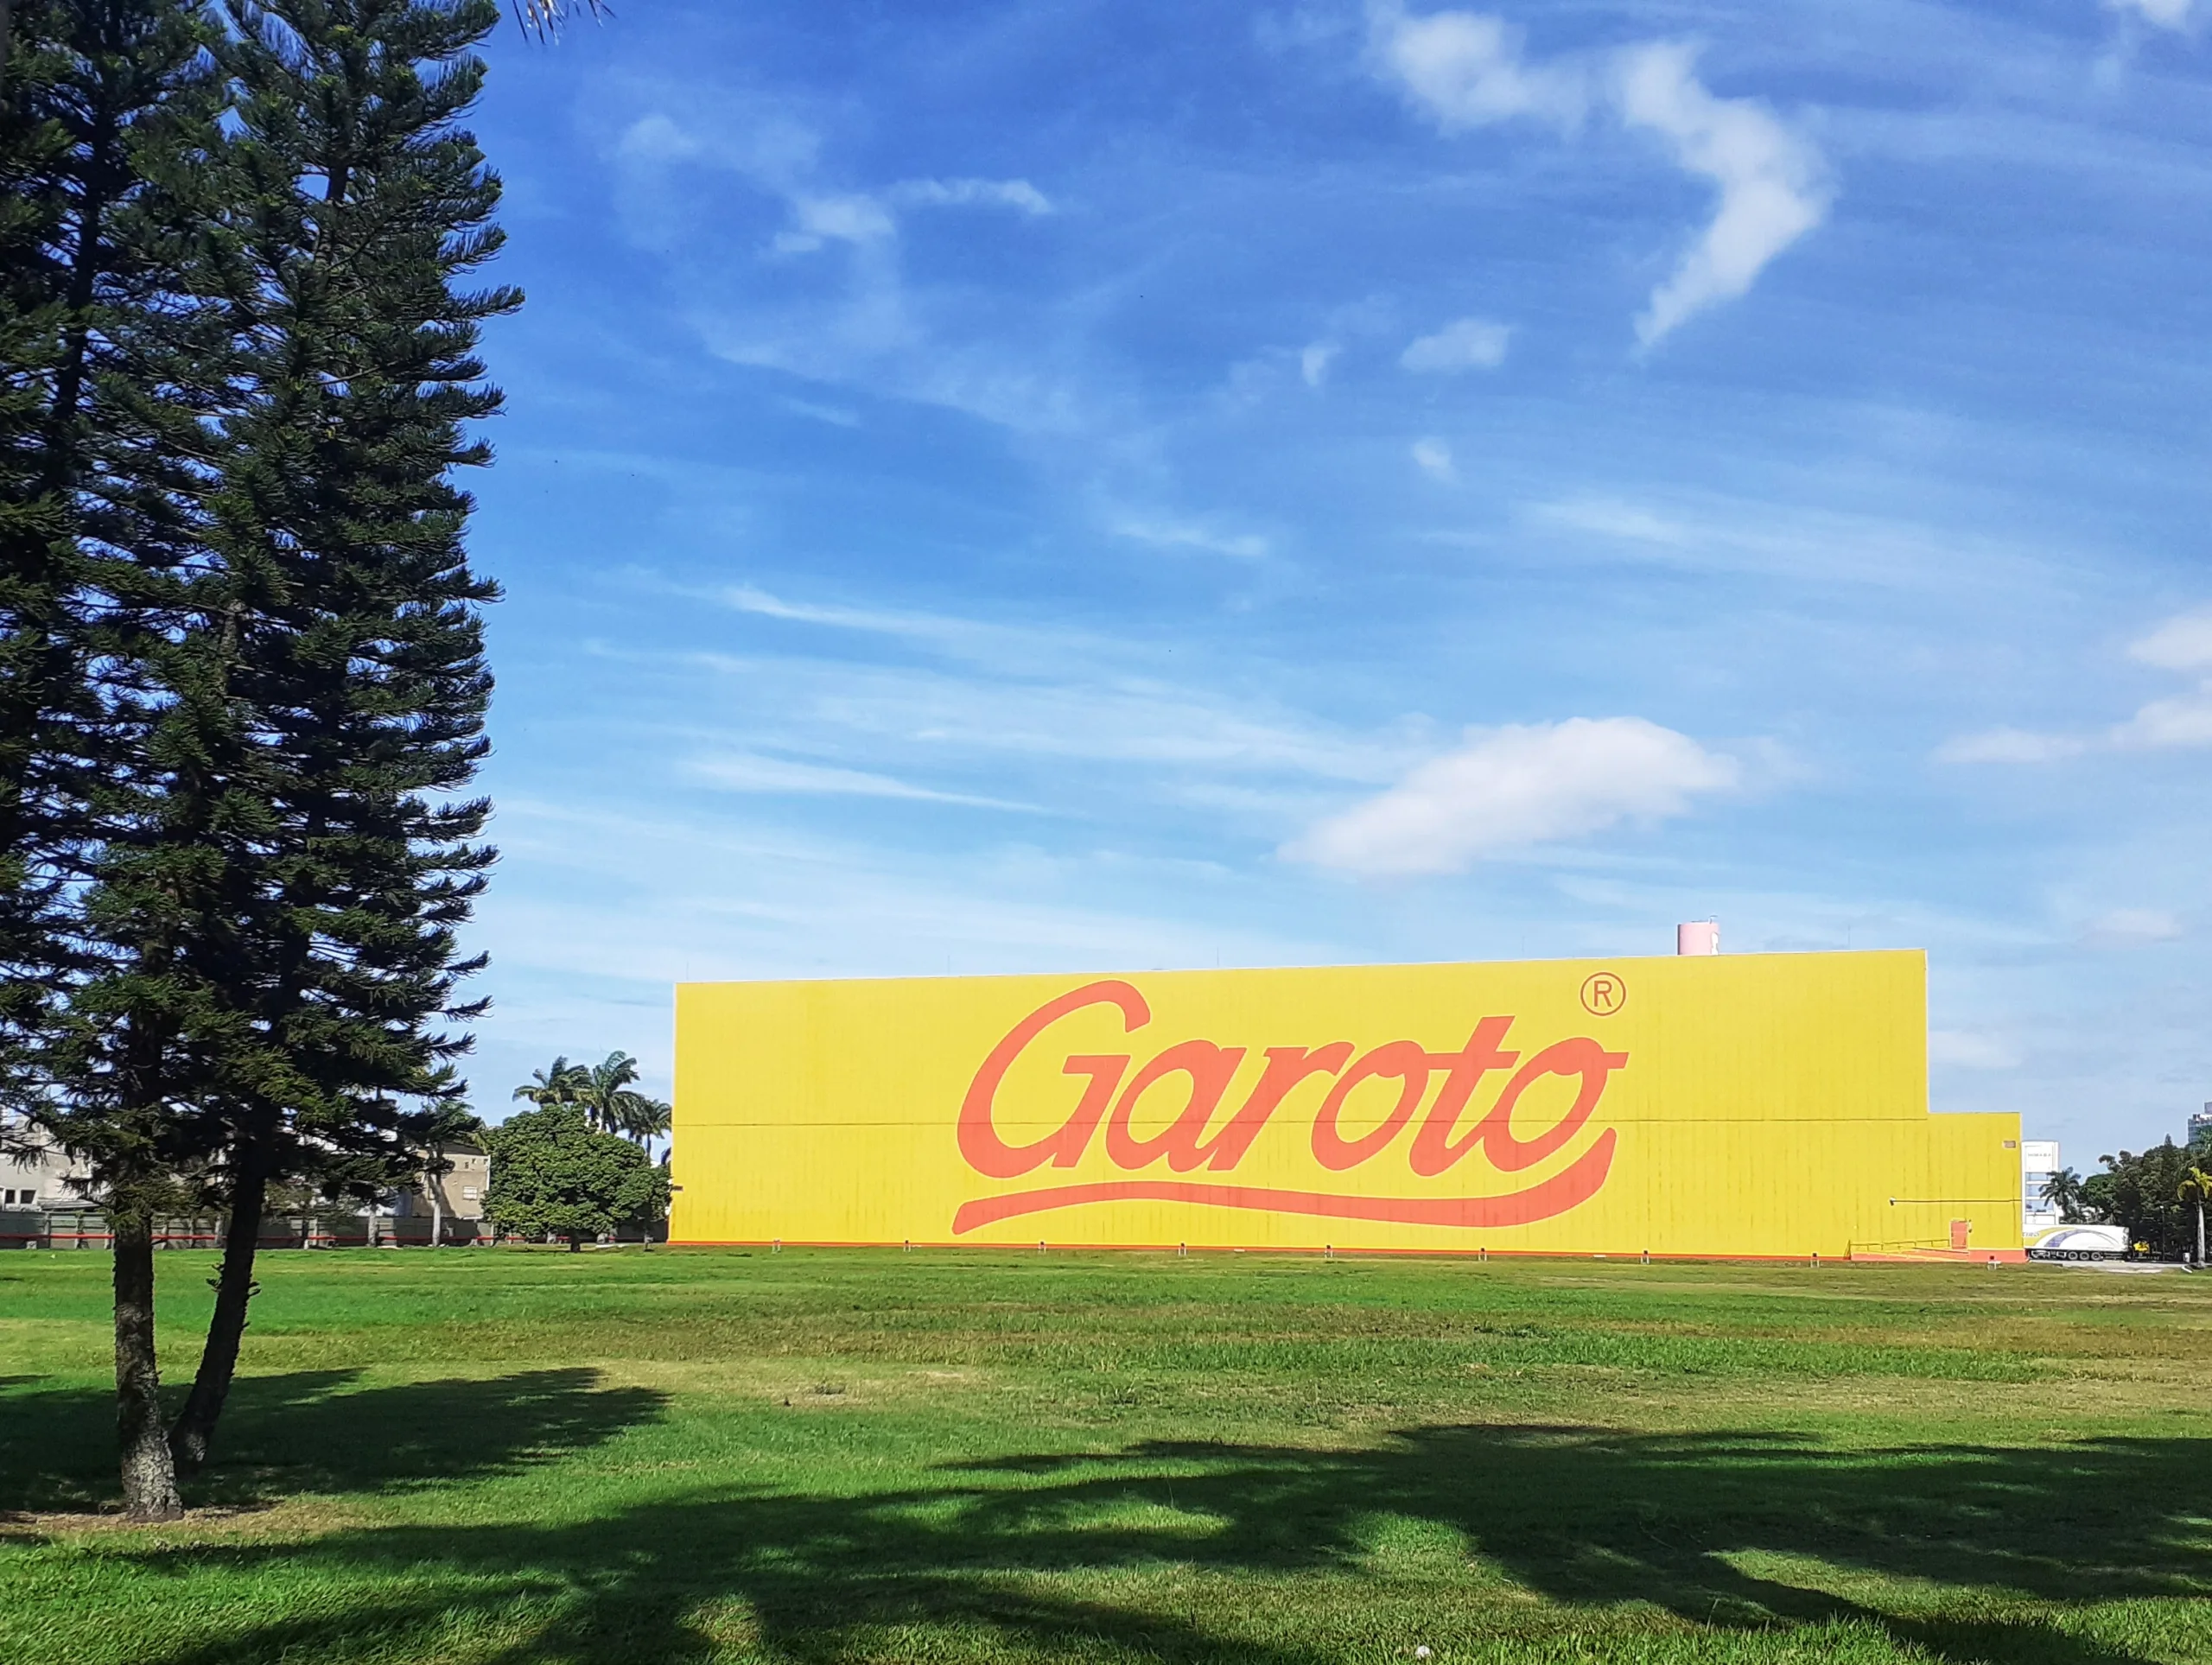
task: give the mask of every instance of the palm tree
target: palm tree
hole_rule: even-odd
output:
[[[2206,1204],[2212,1198],[2212,1172],[2201,1165],[2192,1162],[2185,1169],[2177,1189],[2177,1198],[2184,1203],[2193,1203],[2196,1212],[2196,1263],[2200,1269],[2206,1264]]]
[[[601,1063],[580,1071],[582,1081],[574,1099],[594,1125],[607,1132],[620,1134],[648,1148],[652,1139],[669,1133],[672,1115],[671,1106],[634,1090],[632,1084],[639,1078],[639,1064],[630,1055],[616,1050]]]
[[[2040,1200],[2060,1211],[2063,1223],[2077,1223],[2083,1220],[2085,1202],[2082,1177],[2075,1169],[2065,1168],[2050,1174],[2040,1191]]]
[[[591,1084],[591,1071],[583,1064],[571,1064],[563,1055],[556,1057],[549,1069],[534,1071],[531,1082],[514,1088],[512,1096],[513,1100],[525,1100],[539,1106],[581,1104],[581,1092]]]
[[[542,41],[556,39],[568,17],[581,10],[599,21],[613,15],[612,6],[600,0],[512,0],[516,18],[522,29]]]

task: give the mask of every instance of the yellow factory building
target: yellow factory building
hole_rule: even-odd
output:
[[[1930,1115],[1927,1101],[1925,957],[1917,952],[1860,952],[995,977],[692,984],[677,990],[674,1242],[1119,1247],[1792,1258],[1929,1254],[2017,1259],[2021,1250],[2019,1122],[2013,1115]]]

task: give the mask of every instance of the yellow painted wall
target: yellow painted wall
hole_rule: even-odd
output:
[[[2018,1117],[1928,1114],[1924,957],[1885,952],[684,986],[678,988],[673,1240],[681,1242],[1090,1244],[1791,1256],[1948,1242],[1952,1221],[1967,1220],[1974,1249],[2018,1249],[2021,1242]],[[1228,1129],[1272,1065],[1313,1064],[1236,1155]],[[1021,1045],[1017,1026],[1054,1001],[1082,1001]],[[1088,1096],[1094,1115],[1087,1137],[1068,1129]],[[995,1050],[1011,1056],[994,1090],[987,1078]],[[1328,1098],[1368,1058],[1367,1077]]]

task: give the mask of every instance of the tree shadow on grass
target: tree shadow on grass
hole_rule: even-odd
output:
[[[512,1471],[595,1445],[662,1413],[667,1395],[647,1389],[602,1387],[588,1369],[554,1369],[486,1378],[454,1378],[361,1388],[358,1370],[338,1370],[239,1377],[234,1385],[218,1434],[213,1461],[186,1492],[194,1506],[250,1504],[286,1495],[388,1490],[465,1481]],[[0,1511],[86,1510],[112,1506],[116,1500],[114,1396],[98,1389],[5,1386],[0,1393]]]
[[[497,1640],[471,1655],[510,1665],[569,1661],[693,1665],[741,1639],[795,1665],[941,1652],[1306,1665],[1376,1650],[1344,1629],[1364,1602],[1414,1613],[1438,1640],[1471,1645],[1493,1605],[1456,1549],[1430,1585],[1410,1587],[1376,1567],[1377,1534],[1396,1519],[1457,1533],[1470,1553],[1553,1605],[1516,1610],[1516,1634],[1594,1645],[1611,1630],[1621,1659],[1667,1634],[1751,1643],[1755,1632],[1818,1640],[1850,1628],[1888,1654],[1992,1665],[2132,1665],[2139,1655],[2058,1627],[2065,1608],[2095,1600],[2212,1596],[2202,1477],[2206,1441],[2102,1439],[2056,1449],[1943,1447],[1844,1452],[1771,1433],[1641,1435],[1584,1427],[1430,1427],[1357,1451],[1182,1443],[1145,1443],[1107,1457],[1041,1455],[944,1470],[931,1484],[839,1497],[753,1492],[696,1495],[576,1523],[404,1527],[337,1532],[308,1544],[148,1550],[143,1563],[315,1587],[312,1612],[162,1655],[162,1665],[441,1656],[461,1630]],[[1243,1617],[1255,1584],[1330,1574],[1295,1625]],[[1056,1574],[1166,1574],[1180,1595],[1143,1576],[1085,1585]]]

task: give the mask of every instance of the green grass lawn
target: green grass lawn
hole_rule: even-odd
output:
[[[1084,1255],[367,1250],[265,1256],[241,1381],[185,1523],[132,1530],[100,1513],[113,1506],[105,1255],[72,1252],[0,1255],[0,1653],[7,1665],[232,1665],[240,1662],[1147,1661],[1463,1661],[2212,1662],[2212,1280],[2054,1268],[1798,1268]],[[160,1259],[172,1383],[188,1379],[212,1260],[180,1252]]]

